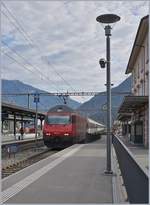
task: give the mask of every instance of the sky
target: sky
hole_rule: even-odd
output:
[[[43,90],[50,92],[58,92],[93,91],[100,92],[105,90],[106,76],[106,69],[101,69],[99,65],[99,59],[106,57],[106,46],[104,28],[101,24],[96,21],[97,16],[108,13],[118,14],[121,18],[119,22],[112,26],[111,47],[111,80],[115,87],[128,77],[125,73],[129,58],[136,34],[141,18],[149,13],[149,1],[143,1],[68,1],[70,0],[62,1],[18,1],[12,1],[3,1],[1,7],[1,23],[2,59],[2,78],[12,80],[18,80]],[[89,97],[73,97],[76,101],[83,102],[89,99]]]

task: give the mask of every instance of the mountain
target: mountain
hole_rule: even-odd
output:
[[[101,92],[100,94],[95,96],[91,99],[85,103],[81,104],[73,100],[69,97],[68,97],[67,101],[67,105],[72,108],[75,109],[83,115],[88,116],[93,119],[101,123],[106,124],[106,110],[102,109],[104,108],[107,101],[106,96],[106,92]],[[4,80],[3,78],[2,83],[2,93],[31,93],[40,92],[44,93],[45,91],[36,88],[29,85],[25,84],[18,80]],[[51,108],[57,105],[63,104],[63,99],[59,97],[55,96],[43,96],[41,97],[40,98],[40,103],[38,104],[39,110],[43,111],[47,111]],[[5,102],[14,103],[21,106],[26,107],[28,106],[28,97],[26,96],[2,96],[2,101]],[[115,92],[131,92],[131,77],[129,77],[121,83],[121,84],[114,88],[112,88],[112,93]],[[125,95],[112,95],[112,118],[115,119],[116,117],[117,111]],[[30,108],[36,109],[35,108],[35,104],[33,101],[33,96],[30,96]]]
[[[106,105],[107,99],[106,92],[101,92],[100,94],[95,96],[90,100],[84,103],[79,107],[77,109],[81,114],[89,117],[101,123],[107,124],[106,123]],[[118,109],[125,95],[125,94],[120,95],[118,94],[114,95],[112,95],[112,118],[113,120],[116,118],[117,112]],[[118,86],[111,89],[112,93],[115,92],[131,92],[131,76],[130,76],[119,85]]]
[[[2,93],[31,93],[40,92],[44,93],[45,91],[38,89],[27,84],[25,84],[18,80],[8,80],[2,79],[1,84],[2,89]],[[40,97],[40,103],[38,103],[38,106],[39,110],[43,111],[47,111],[52,107],[57,105],[64,104],[62,97],[61,98],[56,96],[44,96]],[[28,96],[23,96],[23,95],[21,96],[2,96],[2,102],[6,102],[11,103],[24,107],[28,107]],[[81,105],[80,103],[74,100],[72,100],[69,96],[67,99],[67,105],[72,108],[75,109]],[[30,104],[30,108],[35,109],[35,105],[33,97],[34,96],[30,96],[29,99]]]

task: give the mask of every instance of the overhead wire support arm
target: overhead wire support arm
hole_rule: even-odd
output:
[[[69,96],[91,96],[102,95],[106,95],[105,91],[104,93],[98,92],[40,92],[37,94],[45,96],[66,96],[64,97]],[[5,96],[12,96],[27,95],[34,95],[34,93],[3,93],[0,95]],[[131,95],[131,93],[129,92],[112,92],[112,95]]]

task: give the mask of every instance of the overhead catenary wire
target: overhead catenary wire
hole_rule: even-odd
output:
[[[35,72],[31,70],[23,64],[18,61],[14,58],[11,56],[7,54],[9,53],[4,53],[4,55],[5,55],[9,58],[14,61],[22,67],[20,68],[23,68],[28,71],[34,74],[35,74]],[[60,102],[59,98],[58,99]],[[3,52],[3,51],[2,50],[2,52]],[[37,74],[37,73],[36,72],[36,74]]]
[[[17,83],[15,82],[17,81],[13,81],[14,85],[15,83],[15,87],[20,93],[21,90]],[[41,103],[40,102],[41,106],[44,106],[45,108],[45,105]],[[12,97],[11,103],[13,101],[14,103],[14,99]],[[32,98],[34,97],[32,96],[31,96]],[[10,96],[13,97],[15,96]],[[19,95],[18,94],[18,96],[19,96]],[[21,94],[21,96],[22,96],[22,95]]]
[[[5,18],[8,18],[13,25],[14,25],[17,30],[23,34],[24,38],[28,41],[28,40],[24,34],[20,29],[19,31],[17,26],[16,28],[16,26],[4,12],[1,13],[3,14],[7,17]],[[33,49],[33,46],[29,41],[30,47],[31,45]],[[14,52],[18,55],[20,54],[16,53],[13,49],[13,51]],[[4,45],[4,42],[6,46],[6,44],[4,41],[2,42]],[[11,49],[12,51],[12,48],[9,47],[9,49]],[[42,75],[44,74],[40,71],[42,74]],[[8,48],[8,44],[7,46]],[[22,56],[22,58],[23,58],[23,57]],[[30,65],[31,65],[31,64],[30,63]],[[51,81],[51,80],[50,79],[50,81]]]
[[[7,6],[2,2],[2,4],[13,18],[17,23],[19,27],[20,28],[22,29],[19,29],[19,32],[21,32],[26,40],[28,41],[31,46],[37,48],[41,53],[41,50],[35,43],[29,36],[19,22],[16,18],[8,8],[9,7],[5,7]],[[71,89],[75,91],[75,89],[69,84],[71,83],[69,83],[60,75],[61,74],[56,71],[58,70],[56,70],[51,62],[47,61],[47,63],[51,65],[56,74],[69,86],[70,86]],[[16,27],[16,26],[4,12],[1,12],[7,17],[5,18],[9,18],[9,19],[13,24],[17,29],[18,27]],[[45,62],[43,59],[41,60]]]
[[[9,47],[7,43],[6,45],[6,43],[2,41],[2,45],[3,44],[18,56],[22,59],[29,65],[34,69],[38,71],[42,77],[43,76],[47,81],[48,79],[48,83],[50,81],[51,83],[52,81],[54,85],[55,84],[54,81],[50,80],[47,76],[43,75],[43,74],[37,67],[36,65],[36,67],[34,66],[29,62],[21,55],[17,52],[16,53],[15,49]],[[58,91],[56,88],[55,89]],[[4,54],[6,54],[5,52]]]
[[[26,41],[28,41],[29,45],[33,48],[33,46],[30,41],[26,36],[22,30],[21,31],[20,27],[16,26],[16,25],[11,19],[5,12],[1,11],[1,12],[9,21],[16,29],[18,31],[20,32],[18,33],[21,33]]]
[[[24,37],[29,43],[29,44],[32,48],[34,47],[41,52],[41,50],[37,44],[35,44],[35,43],[29,36],[19,22],[16,18],[4,3],[3,1],[2,4],[5,8],[9,14],[15,21],[17,23],[18,27],[13,23],[15,22],[12,22],[8,16],[9,15],[7,15],[3,12],[2,12],[15,27],[15,29],[16,27],[18,31],[22,33]],[[62,76],[54,67],[54,66],[51,62],[47,61],[48,64],[52,66],[51,67],[57,75],[58,76],[64,81],[66,85],[68,85],[71,89],[75,91],[75,90]],[[45,63],[45,59],[44,61],[43,58],[41,58],[44,63]],[[19,26],[19,31],[18,29]]]
[[[10,49],[8,50],[10,50],[22,59],[24,60],[22,61],[24,61],[29,65],[35,70],[39,72],[41,76],[43,76],[47,81],[48,79],[48,83],[49,81],[52,82],[54,84],[56,83],[50,79],[48,78],[50,77],[45,76],[41,71],[39,67],[35,66],[34,66],[28,61],[26,60],[28,59],[26,59],[21,55],[14,49],[9,47],[7,43],[6,43],[2,41],[2,45],[3,44],[8,48]],[[56,88],[55,89],[58,91]]]
[[[21,26],[17,20],[14,16],[13,14],[14,21],[15,20],[17,22],[20,27],[21,27],[22,31],[20,29],[18,30],[18,28],[19,27],[16,27],[17,26],[11,21],[11,23],[13,23],[13,24],[15,27],[15,28],[17,28],[18,31],[20,32],[22,33],[23,32],[24,39],[25,38],[28,42],[30,39],[29,45],[32,47],[36,47],[39,51],[39,47],[36,45],[34,43],[31,38],[27,35],[24,30]],[[58,76],[62,79],[63,79],[63,80],[65,83],[66,84],[72,88],[74,90],[66,80],[55,70],[55,74],[56,72]],[[10,18],[3,12],[8,19],[10,20]],[[10,15],[11,15],[11,12],[7,9]],[[5,8],[7,8],[6,5]],[[27,36],[27,37],[26,39],[26,34]],[[60,98],[59,100],[61,101]],[[31,44],[32,43],[34,44]]]
[[[36,67],[34,66],[30,63],[21,55],[17,52],[16,53],[15,49],[9,47],[8,44],[3,41],[2,42],[6,47],[7,45],[7,49],[8,48],[18,56],[21,58],[34,69],[38,70],[38,72],[42,75],[40,76],[44,76],[44,78],[51,82],[53,82],[53,84],[55,84],[54,81],[50,80],[47,76],[43,75],[44,74],[40,71],[41,70],[37,68],[37,65]],[[58,91],[57,88],[56,90]],[[7,56],[8,56],[8,55],[7,54]],[[59,100],[60,102],[60,99]]]
[[[19,91],[17,95],[1,95],[3,96],[7,96],[11,97],[18,96],[26,96],[24,95],[19,95],[20,90],[21,91],[19,86],[18,88],[18,85],[14,80],[13,84],[14,83],[17,90]],[[62,103],[60,99],[58,98],[56,98],[56,99],[58,103]],[[45,106],[43,103],[39,102],[39,103],[42,107],[46,107]],[[35,98],[33,97],[35,96],[31,95],[29,95],[29,98],[31,96],[33,100]],[[14,99],[12,98],[11,102],[14,102]],[[27,97],[28,95],[29,94],[26,95]],[[3,67],[4,67],[4,66],[3,65]]]
[[[29,71],[30,72],[35,74],[35,73],[23,64],[18,61],[7,53],[4,53],[3,51],[1,52],[9,58],[16,62],[18,64],[22,66],[23,66],[24,69]],[[21,66],[21,68],[22,68],[22,67]]]
[[[100,96],[105,96],[108,94],[105,92],[96,92],[88,91],[90,92],[85,91],[87,92],[39,92],[40,95],[51,96],[97,96],[102,95]],[[25,93],[21,92],[23,93],[2,93],[2,95],[26,95],[28,94],[33,95],[33,93],[27,93],[23,92]],[[112,92],[112,95],[132,95],[132,93],[130,92]]]

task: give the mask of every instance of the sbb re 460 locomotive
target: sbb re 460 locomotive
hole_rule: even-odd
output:
[[[78,114],[72,109],[65,105],[60,105],[62,106],[56,106],[48,111],[46,116],[45,119],[43,130],[43,136],[44,144],[48,147],[66,147],[75,143],[85,142],[86,141],[87,123],[87,119],[84,117]]]

